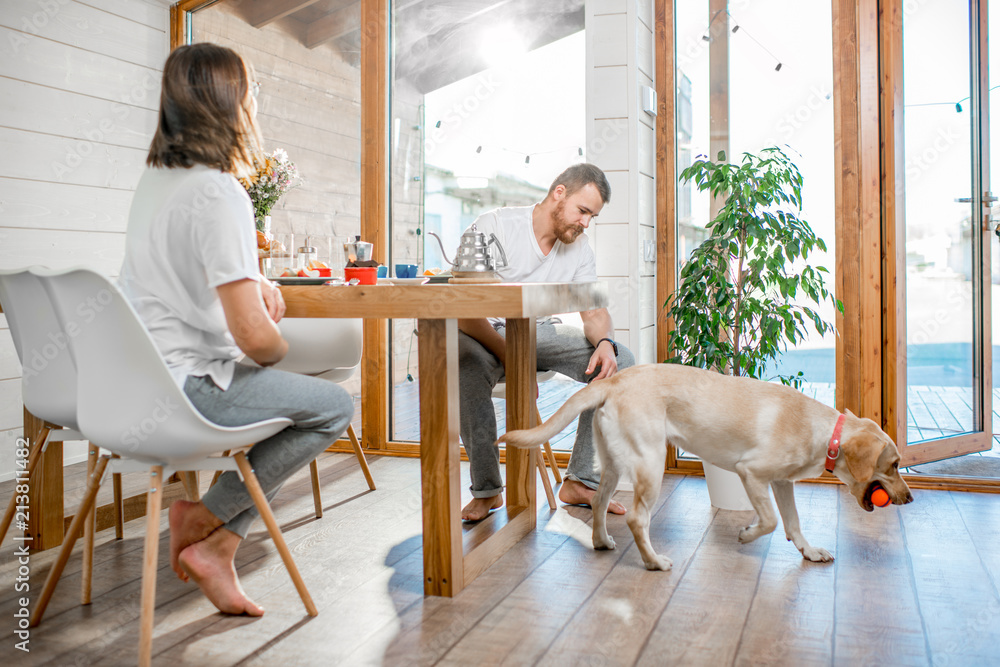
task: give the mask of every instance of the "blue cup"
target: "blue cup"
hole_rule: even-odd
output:
[[[384,265],[379,265],[377,268],[377,278],[387,278],[388,267]]]
[[[395,277],[400,279],[415,278],[417,273],[417,264],[395,264]]]

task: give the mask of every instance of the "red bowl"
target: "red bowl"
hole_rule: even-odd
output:
[[[349,282],[355,278],[363,285],[377,285],[377,267],[345,267],[345,281]]]

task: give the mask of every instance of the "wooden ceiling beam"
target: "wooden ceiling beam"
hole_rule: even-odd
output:
[[[249,24],[256,28],[261,28],[275,21],[316,3],[320,0],[257,0],[249,9],[246,19]]]
[[[361,2],[355,2],[331,13],[309,24],[306,35],[305,45],[311,49],[316,47],[328,41],[342,37],[360,29],[361,17],[360,10]]]
[[[349,35],[360,30],[360,1],[326,15],[308,26],[305,44],[310,49],[315,48],[323,43]],[[413,6],[427,2],[427,0],[398,0],[392,4],[392,11],[394,15]],[[511,0],[505,0],[498,4],[504,4]]]

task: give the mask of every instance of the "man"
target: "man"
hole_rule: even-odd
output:
[[[505,282],[585,282],[597,280],[594,254],[584,232],[610,199],[610,187],[603,172],[592,164],[576,164],[557,176],[543,202],[532,206],[501,208],[481,215],[475,223],[479,232],[496,234],[505,251],[508,265],[497,270]],[[471,463],[473,500],[463,509],[462,520],[478,521],[503,504],[495,415],[491,397],[492,388],[504,377],[505,344],[503,320],[459,320],[460,412],[462,438]],[[606,308],[582,312],[583,330],[549,318],[538,321],[536,333],[537,369],[554,370],[581,382],[604,378],[635,363],[630,351],[613,340],[613,325]],[[592,410],[580,415],[576,441],[559,497],[564,503],[589,505],[599,483],[592,437]],[[626,508],[614,501],[608,511],[623,515]]]

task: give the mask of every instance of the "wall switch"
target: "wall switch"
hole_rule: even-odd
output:
[[[641,88],[642,110],[648,114],[653,116],[657,116],[657,93],[651,86],[642,85]]]
[[[654,241],[650,240],[643,240],[642,250],[643,260],[647,262],[656,262],[656,250]]]

